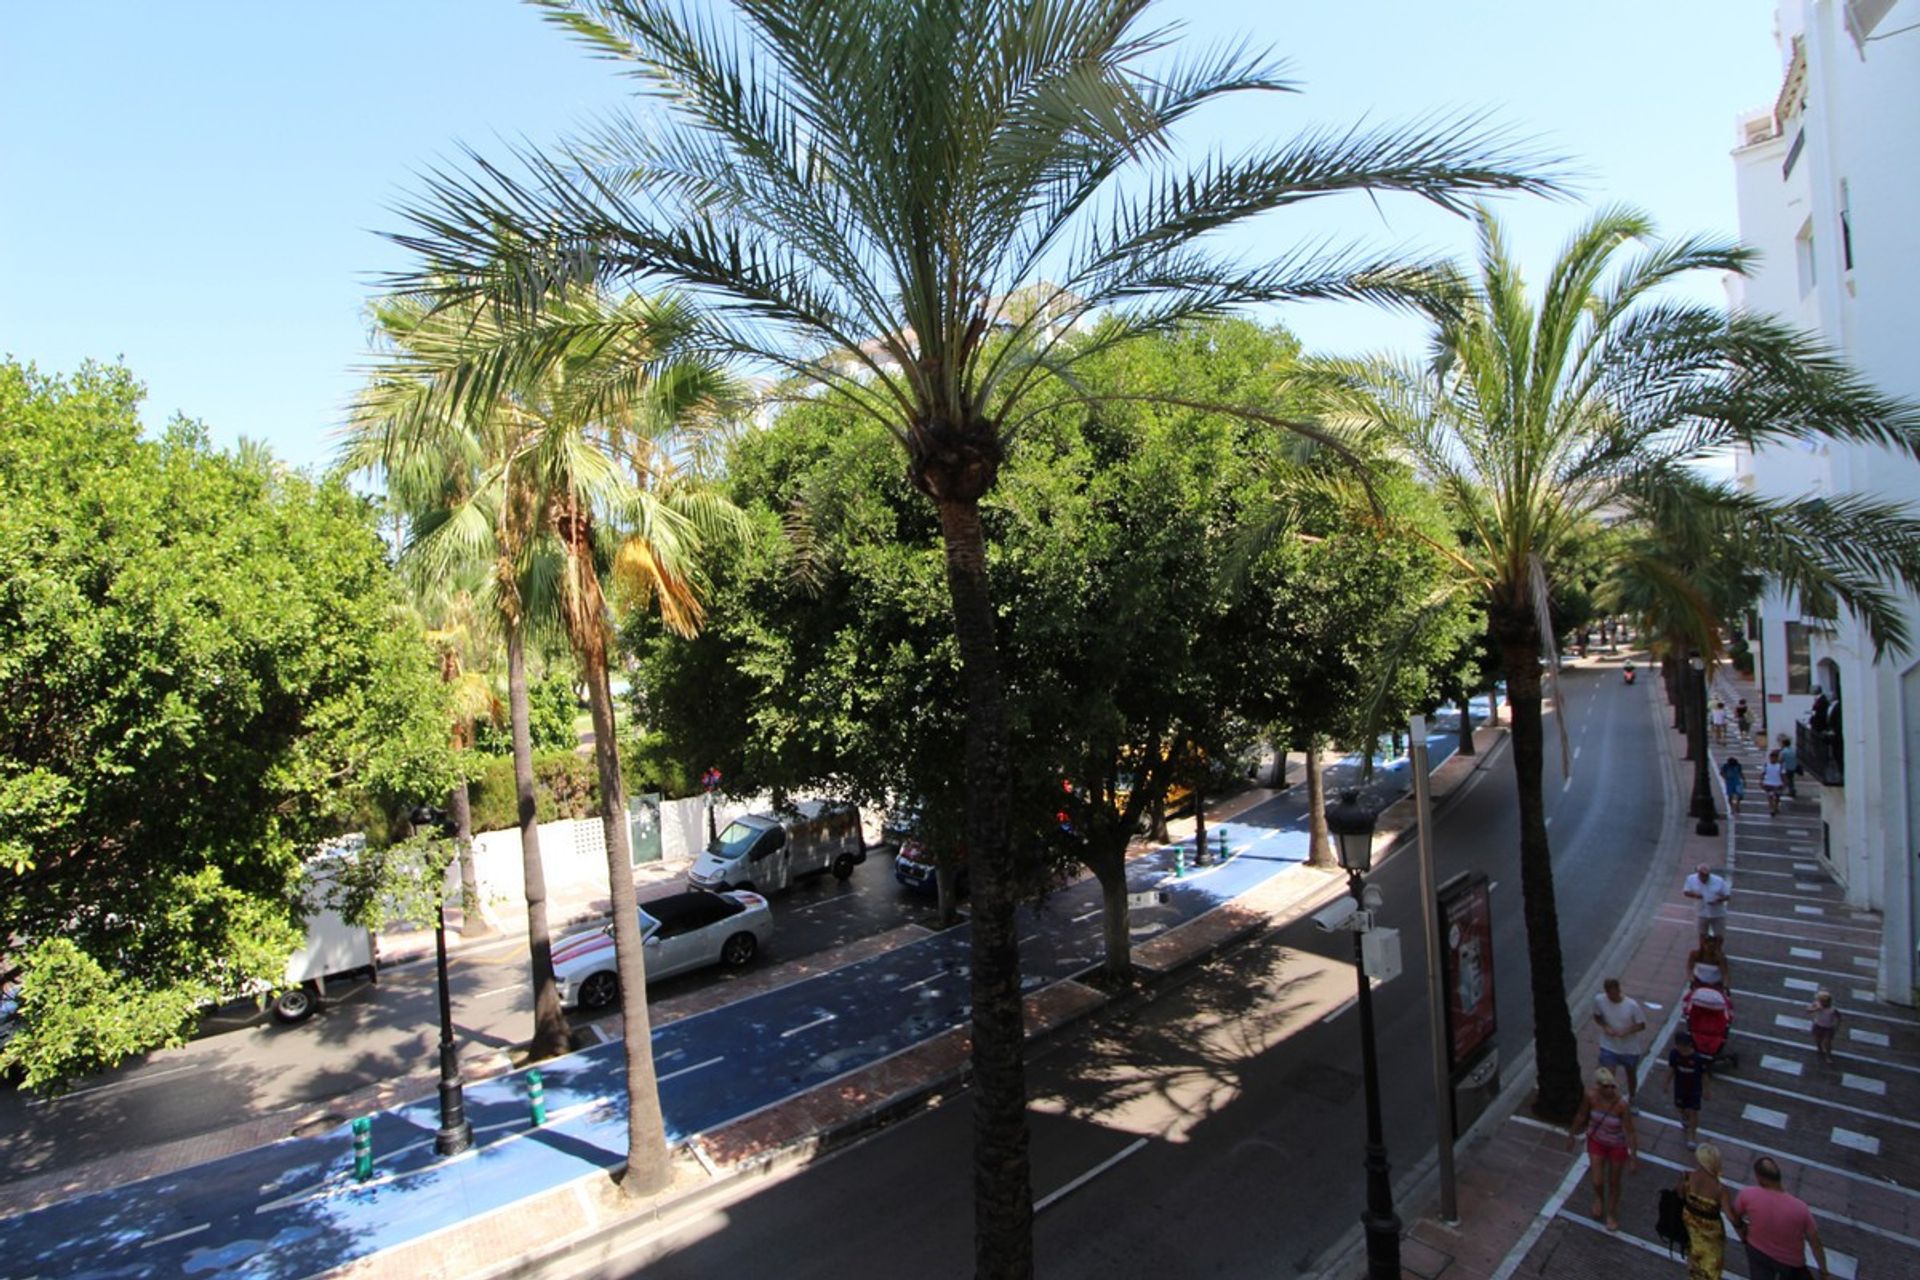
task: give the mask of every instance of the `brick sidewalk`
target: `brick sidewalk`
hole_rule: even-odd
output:
[[[1569,1154],[1564,1132],[1543,1125],[1512,1105],[1458,1154],[1459,1227],[1423,1216],[1408,1233],[1403,1260],[1406,1275],[1449,1280],[1507,1280],[1511,1277],[1672,1277],[1684,1268],[1653,1235],[1657,1193],[1692,1165],[1660,1066],[1675,1028],[1696,932],[1693,904],[1680,894],[1682,880],[1700,863],[1728,867],[1734,888],[1727,936],[1739,1066],[1715,1077],[1701,1118],[1701,1137],[1722,1149],[1726,1183],[1744,1187],[1755,1154],[1773,1153],[1784,1167],[1787,1188],[1813,1206],[1835,1278],[1920,1276],[1920,1123],[1908,1117],[1920,1115],[1920,1019],[1910,1010],[1876,1003],[1870,987],[1879,962],[1879,916],[1851,908],[1820,856],[1820,786],[1804,778],[1777,817],[1769,817],[1758,781],[1762,752],[1730,737],[1708,753],[1715,769],[1728,752],[1741,757],[1749,783],[1743,813],[1722,820],[1719,836],[1697,836],[1692,819],[1645,917],[1627,924],[1642,933],[1618,977],[1649,1011],[1650,1047],[1635,1108],[1642,1160],[1626,1185],[1619,1233],[1610,1233],[1590,1216],[1585,1154]],[[1834,1065],[1819,1063],[1807,1033],[1805,1006],[1815,988],[1830,987],[1845,1016]],[[1597,1062],[1597,1035],[1583,994],[1573,1001],[1585,1070]],[[1717,674],[1716,695],[1763,706],[1752,686],[1725,669]],[[1693,784],[1681,734],[1670,737],[1682,805]],[[1726,1277],[1747,1276],[1738,1240],[1729,1242]],[[1715,798],[1724,813],[1725,797],[1715,773]]]

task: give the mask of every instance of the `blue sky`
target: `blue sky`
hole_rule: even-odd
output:
[[[628,83],[512,0],[352,0],[308,7],[188,0],[166,5],[113,0],[103,5],[10,7],[0,104],[0,352],[61,372],[88,358],[123,358],[150,389],[145,419],[156,428],[177,411],[205,421],[217,442],[261,438],[297,465],[325,463],[367,345],[363,312],[375,276],[404,262],[375,232],[399,226],[391,212],[424,168],[453,158],[461,142],[498,155],[510,139],[553,140],[628,102]],[[1771,102],[1779,81],[1770,5],[1761,0],[1618,0],[1605,4],[1381,0],[1235,6],[1181,2],[1160,9],[1200,44],[1243,35],[1283,57],[1304,91],[1193,121],[1182,142],[1234,152],[1304,127],[1480,111],[1577,166],[1579,202],[1508,201],[1503,207],[1524,258],[1538,273],[1588,205],[1626,200],[1650,211],[1666,231],[1736,232],[1730,150],[1739,113]],[[1250,258],[1306,236],[1457,252],[1467,247],[1465,225],[1411,204],[1355,201],[1276,215],[1233,245]],[[1348,351],[1414,344],[1418,330],[1366,308],[1311,305],[1279,314],[1314,349]],[[1720,283],[1702,279],[1694,291],[1719,300]]]

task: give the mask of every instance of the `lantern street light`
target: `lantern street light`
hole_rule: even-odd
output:
[[[1370,980],[1365,967],[1364,934],[1370,923],[1369,887],[1363,877],[1371,868],[1376,815],[1359,802],[1357,791],[1347,790],[1326,811],[1326,821],[1357,908],[1353,917],[1354,947],[1362,1044],[1367,1130],[1365,1156],[1367,1203],[1362,1218],[1366,1242],[1369,1280],[1400,1280],[1400,1222],[1394,1210],[1388,1158],[1382,1131],[1379,1076]],[[1376,889],[1371,904],[1379,902]]]
[[[1719,835],[1709,773],[1707,742],[1708,705],[1707,696],[1706,663],[1700,655],[1694,654],[1688,660],[1691,687],[1690,694],[1695,710],[1694,723],[1697,727],[1696,745],[1693,753],[1694,775],[1690,809],[1696,820],[1696,833],[1705,836]]]
[[[440,1027],[439,1052],[440,1067],[439,1096],[440,1125],[435,1138],[435,1152],[443,1157],[460,1154],[472,1147],[473,1135],[471,1125],[464,1113],[464,1096],[453,1029],[444,924],[444,893],[436,896],[435,937]],[[457,827],[444,811],[423,804],[413,810],[411,817],[415,827],[432,827],[448,838],[457,838]]]

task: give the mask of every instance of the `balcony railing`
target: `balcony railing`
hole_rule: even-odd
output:
[[[1796,752],[1799,767],[1825,786],[1844,786],[1843,749],[1841,738],[1828,727],[1815,731],[1808,720],[1796,721]]]

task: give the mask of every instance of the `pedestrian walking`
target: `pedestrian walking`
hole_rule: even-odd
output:
[[[1708,1075],[1708,1061],[1698,1051],[1691,1032],[1683,1027],[1676,1030],[1666,1063],[1675,1107],[1682,1121],[1685,1146],[1692,1150],[1697,1144],[1699,1116],[1706,1092]]]
[[[1727,712],[1724,702],[1719,699],[1715,699],[1712,704],[1709,718],[1715,744],[1723,743],[1727,721]]]
[[[1688,878],[1683,887],[1684,895],[1695,900],[1699,939],[1703,942],[1710,937],[1724,933],[1731,887],[1725,878],[1713,872],[1708,864],[1700,863],[1694,876]]]
[[[1797,777],[1799,770],[1797,751],[1790,737],[1782,733],[1777,740],[1782,770],[1786,782],[1787,794],[1791,797],[1797,797]]]
[[[1625,1072],[1625,1096],[1631,1099],[1637,1092],[1637,1069],[1642,1056],[1642,1036],[1647,1026],[1642,1006],[1632,998],[1624,996],[1620,982],[1617,978],[1607,978],[1603,984],[1603,991],[1595,996],[1593,1020],[1601,1030],[1599,1057],[1600,1065]]]
[[[1705,986],[1715,988],[1725,993],[1730,982],[1730,966],[1724,954],[1723,940],[1715,935],[1701,941],[1699,945],[1688,957],[1689,989]]]
[[[1815,1048],[1821,1060],[1830,1064],[1834,1061],[1833,1043],[1842,1015],[1835,1005],[1830,991],[1823,989],[1818,991],[1808,1008]]]
[[[1746,699],[1742,698],[1737,701],[1734,714],[1737,727],[1739,740],[1744,743],[1749,737],[1751,732],[1751,716]]]
[[[1744,767],[1737,757],[1727,756],[1720,768],[1730,811],[1737,815],[1745,792]]]
[[[1637,1140],[1630,1107],[1619,1092],[1616,1077],[1610,1069],[1601,1066],[1593,1075],[1593,1086],[1587,1090],[1568,1132],[1568,1150],[1572,1150],[1575,1140],[1584,1131],[1595,1196],[1592,1217],[1605,1223],[1607,1231],[1617,1231],[1623,1174],[1637,1166]]]
[[[1768,760],[1763,767],[1761,782],[1767,798],[1769,816],[1777,816],[1779,809],[1780,799],[1785,787],[1784,773],[1780,760],[1780,752],[1776,749],[1769,752]]]
[[[1750,1280],[1811,1280],[1805,1263],[1806,1253],[1811,1250],[1821,1280],[1831,1280],[1823,1247],[1811,1212],[1805,1202],[1783,1190],[1781,1168],[1771,1156],[1761,1155],[1753,1163],[1754,1184],[1742,1189],[1734,1198],[1732,1218],[1744,1243]]]
[[[1682,1174],[1676,1188],[1681,1197],[1688,1238],[1688,1280],[1721,1280],[1724,1264],[1727,1221],[1737,1221],[1734,1210],[1734,1197],[1721,1181],[1722,1158],[1716,1146],[1703,1142],[1693,1149],[1697,1167]]]

